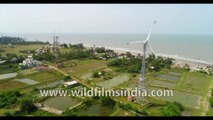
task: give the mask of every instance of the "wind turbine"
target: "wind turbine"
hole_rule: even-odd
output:
[[[146,90],[145,86],[145,82],[146,68],[146,63],[145,65],[146,61],[146,56],[147,46],[148,46],[153,54],[155,53],[151,46],[150,46],[148,42],[150,37],[153,26],[156,24],[156,21],[154,21],[153,24],[150,29],[147,37],[146,40],[142,41],[128,42],[126,43],[129,44],[143,44],[143,56],[141,70],[141,74],[142,74],[141,78],[139,78],[142,83],[142,89],[143,91]]]

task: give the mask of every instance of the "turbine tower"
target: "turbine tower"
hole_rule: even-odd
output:
[[[145,83],[146,76],[145,78],[146,72],[146,58],[147,46],[148,46],[153,54],[154,54],[154,50],[152,48],[149,44],[148,41],[150,37],[152,29],[154,24],[156,24],[156,21],[154,21],[153,24],[150,29],[147,37],[146,40],[142,41],[128,42],[126,43],[129,44],[143,44],[143,56],[141,70],[141,76],[142,74],[141,78],[139,78],[142,83],[142,89],[143,91],[146,90]],[[144,99],[143,95],[142,97],[142,101]]]
[[[56,35],[54,31],[53,42],[53,47],[52,47],[55,58],[55,62],[57,67],[62,67],[63,66],[63,62],[59,60],[60,48],[59,50],[60,46],[59,39],[59,36]]]

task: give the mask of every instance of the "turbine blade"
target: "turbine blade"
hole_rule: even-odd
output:
[[[133,42],[127,42],[127,44],[143,44],[143,41],[135,41]]]
[[[155,55],[155,53],[153,49],[149,44],[148,42],[147,44],[153,54]]]
[[[149,31],[148,36],[147,35],[146,41],[148,41],[150,37],[152,29],[154,24],[156,24],[156,21],[154,21],[154,23],[151,27]]]

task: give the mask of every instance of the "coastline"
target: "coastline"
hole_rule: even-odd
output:
[[[159,56],[166,57],[175,59],[174,62],[174,66],[182,67],[186,64],[188,64],[189,65],[191,70],[200,70],[198,69],[203,68],[205,70],[207,66],[209,66],[213,65],[213,63],[211,63],[205,62],[207,61],[193,59],[181,57],[176,55],[172,55],[162,54],[157,53],[154,55]],[[135,55],[141,54],[142,56],[142,52],[140,51],[131,50],[123,48],[116,48],[104,46],[100,46],[96,45],[96,47],[105,47],[106,49],[110,49],[114,51],[114,52],[119,54],[123,53],[130,52],[131,54],[137,56]],[[82,44],[86,47],[95,47],[92,45],[86,44]]]

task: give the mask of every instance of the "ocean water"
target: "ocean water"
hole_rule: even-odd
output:
[[[194,60],[200,61],[200,62],[212,64],[213,62],[213,35],[187,35],[157,34],[153,34],[150,38],[149,43],[154,50],[157,55],[160,55],[172,57],[177,59]],[[125,43],[135,41],[145,40],[147,35],[145,34],[78,34],[66,33],[62,33],[60,34],[59,35],[59,39],[60,43],[82,43],[88,45],[104,46],[106,47],[115,48],[123,50],[129,50],[133,51],[142,52],[142,45],[140,44],[134,44],[128,45]],[[45,33],[30,33],[14,34],[9,33],[11,34],[4,34],[6,37],[6,35],[23,37],[30,41],[35,40],[44,41],[48,41],[52,43],[52,38],[53,34]],[[148,47],[148,52],[150,52],[149,48]]]

